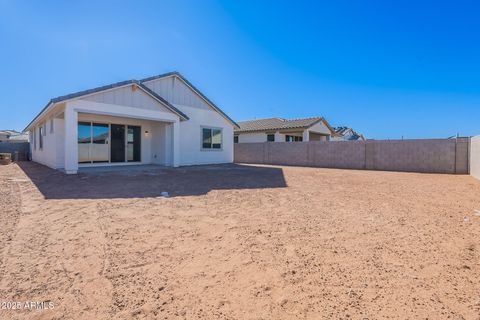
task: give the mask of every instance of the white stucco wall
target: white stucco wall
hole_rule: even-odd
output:
[[[238,133],[234,135],[238,135],[239,139],[239,143],[250,143],[267,142],[267,133],[265,132],[255,132],[251,133]],[[305,138],[305,132],[307,132],[308,131],[295,132],[285,133],[281,133],[277,130],[274,134],[275,138],[274,142],[285,142],[286,138],[286,135],[297,136]]]
[[[310,132],[319,133],[331,135],[332,133],[328,127],[322,122],[324,121],[321,121],[308,128],[309,133]]]
[[[225,118],[215,111],[181,105],[174,105],[180,110],[189,116],[190,120],[180,122],[180,165],[210,164],[217,163],[229,163],[233,162],[233,128],[231,124],[225,120]],[[202,127],[222,128],[222,150],[202,150]]]
[[[46,120],[33,128],[35,140],[35,142],[32,141],[32,160],[36,162],[40,163],[52,168],[57,169],[61,168],[57,162],[57,141],[58,137],[55,129],[53,134],[50,130],[50,118],[46,118]],[[40,126],[45,124],[45,135],[43,135],[43,146],[44,147],[40,148],[40,135],[39,130]]]
[[[254,133],[241,133],[237,134],[239,138],[239,143],[247,143],[266,142],[267,140],[267,134],[263,132],[258,132]]]

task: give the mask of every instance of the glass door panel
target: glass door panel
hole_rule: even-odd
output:
[[[105,124],[93,123],[92,126],[92,143],[90,147],[90,157],[93,162],[109,162],[109,125]]]
[[[91,123],[87,122],[78,122],[78,162],[81,163],[91,163],[90,156],[91,133]]]
[[[127,161],[130,162],[137,162],[141,161],[141,131],[140,126],[128,126],[127,129]]]
[[[125,125],[111,124],[111,135],[110,152],[111,162],[125,162]]]

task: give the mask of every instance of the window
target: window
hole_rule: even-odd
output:
[[[50,121],[50,133],[54,133],[54,118],[51,118]]]
[[[222,131],[221,129],[209,128],[202,128],[202,149],[215,149],[217,150],[222,149]]]
[[[36,130],[34,127],[32,134],[33,146],[34,150],[36,150],[37,143],[36,138]]]
[[[287,142],[299,142],[303,141],[303,137],[299,136],[286,135],[285,140]]]
[[[44,130],[43,125],[39,127],[39,149],[43,149],[43,142]]]
[[[270,142],[274,142],[275,140],[275,135],[273,134],[267,134],[267,141]]]
[[[239,143],[239,136],[234,136],[234,143]]]

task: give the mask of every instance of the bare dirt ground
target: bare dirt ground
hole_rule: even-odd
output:
[[[67,176],[34,163],[0,166],[0,301],[52,301],[54,310],[0,310],[0,319],[152,319],[480,319],[480,217],[473,213],[480,208],[480,182],[467,176],[336,170],[311,168],[229,165],[127,172],[92,173]],[[162,190],[170,192],[171,198],[157,198]]]

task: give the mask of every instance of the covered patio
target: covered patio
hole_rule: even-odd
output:
[[[82,100],[76,100],[65,103],[63,116],[64,138],[64,171],[69,174],[76,174],[79,168],[90,167],[119,166],[154,164],[169,166],[178,166],[179,159],[178,155],[179,149],[178,142],[179,124],[179,117],[173,113],[154,110],[149,110]]]

